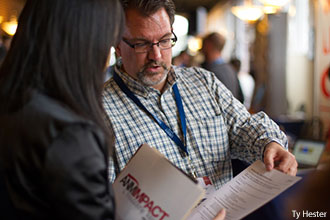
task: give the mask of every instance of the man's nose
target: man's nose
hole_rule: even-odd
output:
[[[148,52],[148,58],[151,60],[159,60],[161,57],[161,50],[157,44],[153,44]]]

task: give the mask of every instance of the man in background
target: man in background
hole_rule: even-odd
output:
[[[240,60],[236,58],[232,58],[230,61],[230,63],[235,71],[238,77],[240,86],[244,97],[244,101],[243,103],[248,110],[250,109],[251,103],[253,96],[254,91],[255,83],[254,79],[248,72],[242,71],[241,66],[241,62]]]
[[[214,73],[219,80],[231,91],[235,98],[236,98],[242,103],[244,102],[244,98],[239,82],[237,75],[231,65],[225,62],[221,55],[225,44],[226,40],[224,36],[216,32],[212,32],[203,38],[202,51],[205,57],[205,61],[202,65],[202,67]]]

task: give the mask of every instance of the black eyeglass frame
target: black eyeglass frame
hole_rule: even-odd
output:
[[[166,48],[162,48],[160,47],[160,43],[162,40],[159,41],[155,43],[148,42],[149,46],[147,50],[143,52],[138,52],[134,51],[137,53],[146,53],[155,45],[157,45],[158,48],[162,50],[164,50],[172,48],[176,43],[178,39],[177,38],[177,37],[173,31],[173,29],[171,32],[174,36],[174,38],[170,38],[170,39],[172,42],[170,47]],[[134,44],[130,43],[127,39],[123,38],[122,39],[123,43],[124,42],[129,46],[135,50],[136,50],[135,47],[140,43]]]

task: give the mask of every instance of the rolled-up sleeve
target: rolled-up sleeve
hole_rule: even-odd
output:
[[[217,80],[213,74],[209,73],[207,79],[208,83],[211,87],[214,93],[216,102],[221,112],[221,117],[223,117],[227,128],[229,139],[231,158],[235,159],[236,158],[251,163],[258,159],[262,160],[265,146],[270,142],[275,141],[287,149],[288,145],[287,138],[284,132],[281,131],[278,125],[263,112],[261,112],[254,114],[250,114],[242,103],[241,104],[219,80]]]

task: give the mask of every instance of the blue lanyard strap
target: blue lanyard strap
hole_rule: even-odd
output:
[[[185,146],[186,138],[186,119],[183,107],[181,96],[178,89],[177,84],[173,84],[173,89],[179,113],[181,124],[181,130],[184,138],[184,142],[182,142],[178,136],[161,120],[155,115],[150,112],[146,108],[140,101],[126,85],[118,75],[117,73],[114,73],[113,77],[115,81],[121,90],[138,106],[156,121],[157,123],[165,132],[180,148],[183,151],[188,155],[187,147]]]

